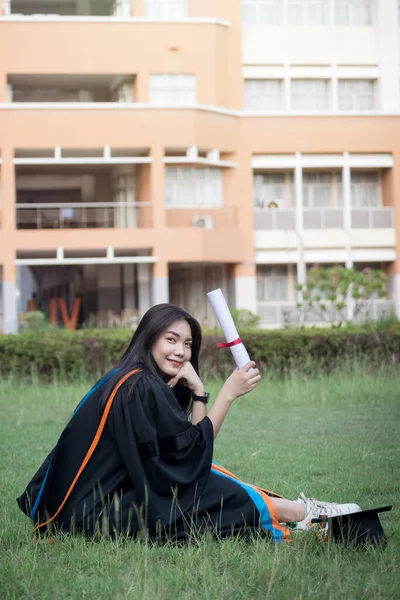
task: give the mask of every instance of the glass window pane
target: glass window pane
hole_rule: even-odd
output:
[[[289,3],[288,10],[288,21],[290,25],[302,25],[303,23],[303,8],[301,4],[302,3],[296,2],[295,3],[291,2],[293,3]]]
[[[267,25],[275,25],[279,24],[279,9],[278,2],[266,2],[259,5],[259,23]]]

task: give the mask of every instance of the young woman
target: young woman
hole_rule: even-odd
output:
[[[193,534],[209,531],[221,536],[252,531],[267,531],[275,541],[286,541],[290,534],[284,523],[296,523],[299,530],[311,529],[311,519],[322,515],[332,516],[359,511],[355,504],[341,505],[304,498],[294,502],[285,499],[274,493],[243,482],[213,461],[213,442],[234,400],[254,390],[262,377],[253,361],[234,371],[225,382],[211,408],[207,410],[208,395],[199,374],[198,360],[201,341],[201,330],[198,322],[182,309],[169,304],[153,306],[143,317],[125,353],[117,366],[95,385],[79,404],[56,445],[17,501],[22,511],[33,519],[39,532],[54,526],[58,530],[83,532],[91,535],[98,532],[114,535],[119,532],[134,537],[143,530],[148,537],[161,540],[186,540]]]

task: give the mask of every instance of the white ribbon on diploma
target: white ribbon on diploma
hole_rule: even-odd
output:
[[[229,347],[233,356],[235,363],[239,369],[251,360],[244,345],[241,340],[224,296],[220,288],[207,293],[207,296],[215,313],[217,319],[225,337],[227,344],[225,347]]]

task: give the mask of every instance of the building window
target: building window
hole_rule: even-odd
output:
[[[214,168],[173,167],[166,167],[165,197],[165,205],[168,207],[185,208],[196,207],[213,207],[217,208],[223,206],[222,177],[222,173],[220,169]]]
[[[278,111],[284,109],[283,86],[283,80],[277,79],[248,79],[244,81],[244,109],[250,111]]]
[[[319,172],[318,173],[306,172],[303,175],[303,205],[305,208],[330,207],[332,204],[332,174]]]
[[[375,207],[380,205],[379,198],[379,177],[377,172],[351,172],[351,201],[353,207]]]
[[[280,173],[255,174],[253,181],[253,199],[255,208],[284,208],[293,207],[295,203],[294,190],[294,176],[292,172]]]
[[[329,21],[329,4],[327,0],[288,0],[288,23],[291,25],[296,25],[300,26],[304,25],[308,26],[317,25],[326,25]]]
[[[276,301],[287,300],[288,296],[288,271],[287,266],[264,266],[257,266],[257,299],[259,302],[268,301]]]
[[[374,80],[361,79],[359,80],[339,80],[338,84],[339,100],[339,110],[348,111],[363,111],[374,110],[375,106],[374,98],[375,94],[375,84]]]
[[[351,205],[353,208],[372,207],[380,206],[380,184],[379,173],[374,171],[365,172],[359,171],[357,172],[351,171]],[[343,204],[343,184],[340,177],[338,188],[338,202],[341,207]]]
[[[144,0],[144,16],[145,16],[159,20],[166,19],[181,19],[188,16],[187,4],[187,0]]]
[[[150,84],[150,101],[152,104],[165,105],[191,105],[196,103],[196,76],[184,74],[159,74],[155,75],[151,75]]]
[[[369,26],[373,24],[372,13],[372,0],[335,0],[335,24],[345,26]]]
[[[329,110],[329,84],[328,80],[316,79],[293,79],[291,82],[291,109],[294,111],[310,111]]]
[[[242,0],[241,6],[242,10],[242,20],[243,24],[279,25],[281,22],[281,0]]]

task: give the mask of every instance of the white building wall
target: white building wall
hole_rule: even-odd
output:
[[[380,78],[379,84],[380,100],[380,105],[383,112],[389,112],[398,111],[400,107],[399,65],[399,29],[397,11],[397,0],[380,0],[377,5],[378,13],[379,56]]]

